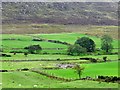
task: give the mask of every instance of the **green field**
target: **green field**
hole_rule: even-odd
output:
[[[58,40],[64,42],[71,43],[69,44],[74,44],[78,37],[83,37],[85,36],[90,38],[94,40],[96,44],[96,48],[100,48],[101,44],[100,38],[96,37],[97,36],[93,36],[77,33],[63,33],[59,34],[31,34],[31,36],[25,35],[8,34],[3,34],[2,36],[2,40],[3,38],[1,45],[0,45],[4,52],[7,53],[13,51],[25,51],[23,52],[27,51],[22,48],[29,46],[30,45],[38,45],[38,44],[44,49],[40,52],[42,53],[46,53],[46,52],[50,54],[57,53],[67,54],[67,50],[68,46],[66,45],[55,43],[53,43],[45,41],[32,41],[34,35],[35,36],[36,36],[40,38],[51,40]],[[114,48],[118,48],[118,40],[114,39],[116,40],[113,40],[113,46]],[[113,52],[118,52],[118,49],[113,49]],[[59,50],[55,48],[64,48],[60,50]],[[16,50],[15,48],[20,48]],[[14,39],[15,40],[10,40],[10,39]],[[48,49],[45,49],[46,48]],[[49,49],[50,48],[52,49]]]
[[[31,2],[18,2],[14,0],[16,2],[4,2],[4,0],[1,4],[2,18],[2,22],[1,26],[2,32],[0,32],[0,89],[5,87],[5,90],[18,90],[16,89],[25,90],[31,89],[33,90],[36,88],[39,90],[39,88],[43,89],[52,90],[52,88],[57,89],[64,90],[84,89],[108,89],[110,90],[119,88],[120,84],[120,74],[119,69],[120,59],[119,55],[120,45],[118,45],[120,40],[118,36],[119,27],[118,24],[118,3],[113,0],[110,0],[113,2],[87,2],[88,0],[82,0],[86,2],[63,2],[62,0],[60,2],[51,0],[44,2],[32,2],[29,0],[27,0]],[[108,37],[102,38],[104,35],[108,35]]]
[[[103,82],[101,83],[94,81],[89,81],[85,80],[85,81],[80,80],[69,82],[65,82],[59,81],[52,79],[50,79],[46,77],[39,74],[38,74],[31,72],[12,72],[10,73],[5,73],[1,74],[3,75],[3,80],[2,78],[3,82],[2,80],[3,84],[2,87],[5,88],[104,88],[102,87],[107,88],[117,88],[118,86],[118,84],[114,83],[107,83]]]
[[[14,35],[10,34],[3,34],[2,37],[4,39],[10,39],[8,38],[17,39],[13,41],[15,42],[13,43],[17,43],[14,45],[11,40],[3,40],[2,42],[3,46],[14,47],[18,46],[16,47],[19,48],[23,48],[24,46],[30,44],[28,45],[33,44],[39,44],[44,48],[48,47],[50,48],[51,46],[51,49],[53,45],[54,45],[54,48],[59,47],[63,48],[62,47],[61,45],[60,47],[58,43],[57,45],[55,44],[53,44],[46,42],[48,43],[42,42],[40,42],[32,41],[33,38],[29,36],[23,35],[18,35],[12,34]],[[31,36],[36,36],[38,37],[47,39],[52,40],[58,40],[66,42],[73,44],[74,44],[78,37],[81,38],[79,37],[83,37],[85,36],[90,38],[94,40],[96,44],[96,47],[99,48],[100,48],[101,43],[100,38],[99,38],[96,36],[92,36],[79,33],[59,33],[61,34],[57,33],[59,34],[34,34],[32,35],[31,33]],[[114,48],[118,48],[118,40],[114,40],[113,43]],[[19,38],[20,40],[20,41],[18,40]],[[17,44],[20,43],[22,44]],[[49,43],[49,46],[48,45]]]
[[[45,55],[33,54],[29,54],[26,58],[22,52],[22,54],[20,53],[19,55],[19,53],[15,55],[12,54],[14,53],[6,53],[12,56],[10,57],[3,57],[0,59],[5,60],[35,60],[35,59],[39,60],[43,59],[50,60],[63,59],[77,59],[85,57],[91,58],[89,57],[98,59],[103,60],[103,57],[106,56],[107,56],[107,60],[118,60],[118,55],[91,55],[77,56],[61,55]]]
[[[91,64],[80,64],[81,66],[85,68],[83,72],[82,77],[91,76],[89,77],[94,77],[94,78],[99,75],[108,76],[118,76],[118,62],[111,62],[107,63],[103,63]],[[76,74],[74,69],[62,69],[58,70],[48,70],[45,72],[56,75],[57,76],[68,78],[79,78],[77,74]]]
[[[42,34],[40,35],[38,34],[34,36],[39,36],[41,38],[49,39],[54,40],[58,40],[68,42],[72,44],[74,44],[77,39],[85,36],[86,37],[88,37],[95,41],[97,49],[98,48],[100,48],[101,44],[100,37],[88,35],[83,34],[79,33],[64,33],[60,34]],[[113,46],[117,48],[118,46],[118,41],[116,40],[113,41]]]
[[[2,63],[2,67],[0,67],[0,69],[7,70],[14,70],[14,72],[4,72],[2,73],[0,72],[3,76],[2,77],[2,87],[5,88],[117,88],[119,84],[115,83],[110,83],[102,82],[100,83],[96,81],[80,80],[73,81],[69,82],[61,81],[55,79],[51,79],[40,74],[28,71],[22,72],[15,71],[18,69],[28,68],[30,69],[34,68],[37,70],[41,70],[51,75],[52,73],[52,75],[68,79],[74,79],[78,78],[78,76],[75,72],[75,70],[71,68],[65,69],[53,69],[47,70],[41,68],[52,68],[56,67],[57,64],[65,63],[78,64],[83,67],[85,67],[85,70],[83,71],[82,78],[88,76],[95,78],[99,75],[108,76],[119,76],[118,69],[118,54],[108,55],[100,55],[96,54],[99,52],[91,53],[90,55],[74,56],[67,55],[67,50],[68,46],[66,45],[44,41],[32,41],[32,39],[36,37],[48,40],[58,40],[64,42],[66,42],[72,44],[76,41],[76,39],[84,36],[88,37],[94,40],[96,44],[96,48],[100,48],[101,43],[100,38],[101,37],[86,34],[76,33],[57,33],[53,34],[6,34],[2,34],[2,39],[1,48],[3,48],[3,53],[10,55],[12,56],[10,57],[2,57],[1,60],[9,60],[4,62],[0,62],[1,65]],[[23,48],[30,45],[36,45],[38,44],[44,49],[38,54],[28,54],[27,58],[23,53],[18,53],[15,55],[9,52],[14,51],[27,51],[23,49]],[[93,58],[98,60],[99,61],[103,61],[103,57],[104,57],[107,56],[107,61],[111,61],[112,62],[93,63],[88,60],[80,60],[80,58]],[[118,43],[117,39],[114,39],[112,43],[114,47],[113,52],[118,52]],[[14,62],[11,60],[31,60],[29,61]],[[46,52],[50,54],[42,54]],[[56,48],[58,48],[63,48],[60,50]],[[33,61],[32,60],[38,60],[40,61]],[[61,53],[59,54],[54,54],[56,53]],[[61,60],[56,60],[59,59]],[[12,62],[7,62],[10,61]]]

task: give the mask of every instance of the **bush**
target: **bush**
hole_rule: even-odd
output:
[[[10,53],[24,53],[24,51],[10,51]]]
[[[26,52],[24,52],[24,54],[27,58],[28,53]]]
[[[0,54],[1,57],[11,57],[11,55],[4,54]]]
[[[103,57],[104,62],[106,62],[107,57]]]
[[[60,58],[56,59],[59,60],[60,60]]]
[[[48,54],[50,53],[44,52],[42,53],[44,54]]]
[[[21,69],[21,71],[28,71],[30,69],[26,68],[22,68],[24,69]]]
[[[42,50],[42,49],[40,45],[30,45],[30,46],[23,48],[26,49],[27,49],[29,53],[33,54],[40,53],[38,52]]]
[[[100,79],[106,82],[119,82],[120,81],[120,77],[112,76],[98,76],[98,79]]]
[[[42,39],[34,39],[31,41],[45,41]]]
[[[8,70],[0,70],[0,72],[8,72]]]
[[[91,58],[90,61],[95,63],[96,61],[97,63],[97,60],[93,58]]]

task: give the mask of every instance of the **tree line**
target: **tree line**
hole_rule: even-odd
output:
[[[93,52],[97,51],[95,41],[88,37],[80,37],[82,38],[78,38],[75,42],[74,45],[69,45],[68,49],[67,50],[67,54],[70,55],[74,56],[83,55],[90,53],[95,53]],[[100,49],[106,54],[110,54],[113,48],[112,41],[113,43],[113,39],[108,35],[103,35],[101,38],[101,45]],[[31,45],[23,48],[28,51],[24,52],[24,55],[27,56],[29,54],[39,54],[41,52],[42,48],[39,44],[37,45]],[[14,56],[16,53],[17,52],[14,52]]]
[[[78,38],[75,42],[73,46],[72,44],[68,49],[68,55],[74,55],[72,56],[81,55],[86,53],[95,52],[96,50],[96,45],[94,41],[95,40],[93,40],[88,37],[80,37],[82,38]],[[108,54],[112,51],[113,47],[112,43],[113,39],[109,36],[107,35],[103,35],[101,39],[101,50],[102,50],[106,53],[104,54]]]

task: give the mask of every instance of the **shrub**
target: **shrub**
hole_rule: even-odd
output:
[[[38,53],[40,53],[38,52],[42,50],[42,49],[40,45],[30,45],[30,46],[23,48],[26,49],[27,49],[29,53],[33,54]]]
[[[24,54],[27,58],[28,53],[26,52],[24,52]]]
[[[106,62],[107,57],[103,57],[104,62]]]
[[[59,60],[60,60],[60,58],[56,59]]]
[[[45,41],[42,39],[38,39],[36,38],[31,41]]]
[[[30,69],[26,68],[22,68],[24,69],[21,69],[21,71],[28,71]]]
[[[11,57],[11,55],[4,54],[0,54],[0,56],[5,57]]]
[[[16,51],[10,51],[10,53],[24,53],[26,51],[22,50],[24,51],[19,50],[21,51],[18,50]]]
[[[93,58],[91,58],[90,61],[95,63],[96,61],[97,63],[97,60]]]
[[[42,53],[44,54],[48,54],[50,53],[44,52]]]

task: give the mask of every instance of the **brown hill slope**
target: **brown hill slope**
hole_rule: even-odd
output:
[[[87,24],[94,25],[117,25],[117,11],[118,5],[117,3],[109,2],[111,3],[99,2],[94,3],[92,2],[60,2],[62,3],[54,2],[52,3],[48,2],[16,2],[18,3],[12,2],[3,2],[2,5],[2,19],[3,23],[21,23],[25,22],[38,23],[49,23],[66,24],[72,24],[89,25]]]

